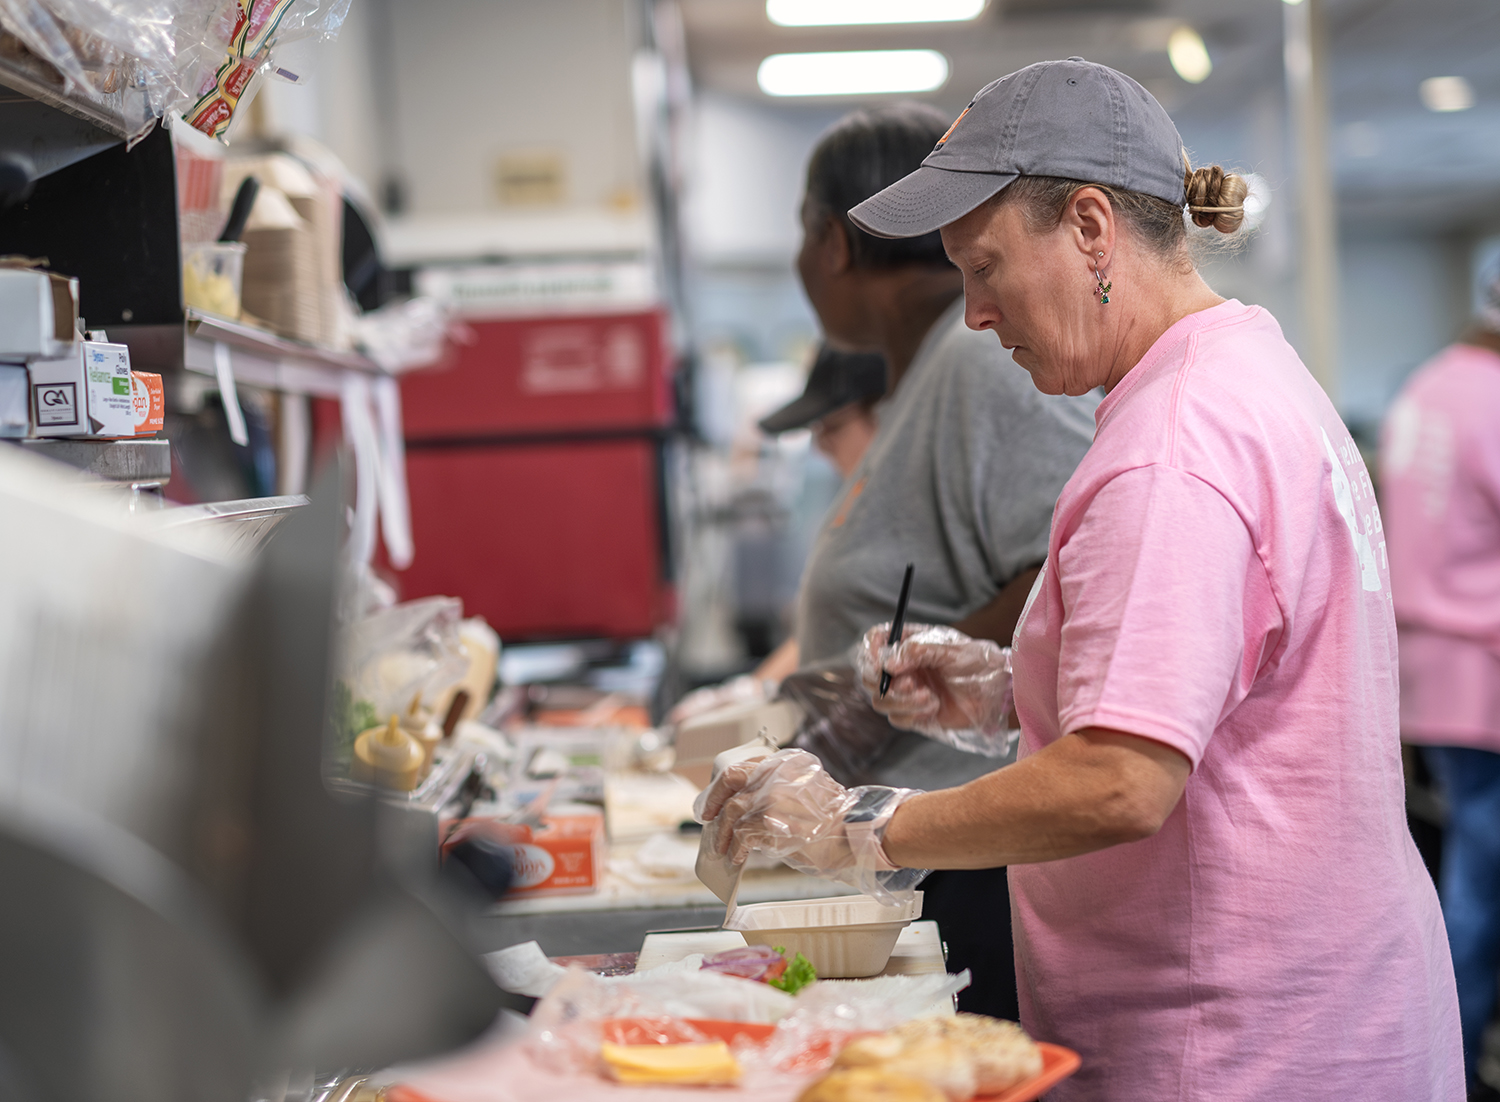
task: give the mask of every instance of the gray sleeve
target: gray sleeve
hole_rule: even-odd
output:
[[[950,378],[955,391],[946,405],[960,415],[946,446],[944,484],[963,500],[953,499],[948,506],[968,513],[980,540],[983,566],[998,587],[1046,558],[1053,508],[1063,488],[1092,442],[1098,394],[1075,397],[1043,395],[990,333],[965,334]]]

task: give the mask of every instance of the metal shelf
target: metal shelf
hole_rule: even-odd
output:
[[[171,473],[170,443],[164,438],[136,440],[103,440],[60,438],[31,438],[16,442],[32,453],[61,462],[106,481],[121,482],[167,482]]]
[[[372,375],[383,374],[377,364],[360,354],[336,351],[285,339],[257,328],[189,309],[183,326],[110,326],[109,339],[129,345],[132,365],[145,370],[185,370],[209,376],[217,376],[216,347],[227,348],[236,383],[289,393],[338,398],[342,391],[344,377],[350,372]]]

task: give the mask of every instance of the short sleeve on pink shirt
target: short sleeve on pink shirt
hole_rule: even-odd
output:
[[[1185,318],[1169,329],[1099,405],[1095,441],[1058,498],[1045,565],[1017,628],[1012,660],[1023,758],[1084,727],[1115,729],[1173,746],[1194,764],[1181,799],[1155,836],[1072,858],[1009,868],[1022,1021],[1036,1037],[1076,1048],[1085,1061],[1077,1075],[1048,1092],[1054,1102],[1157,1102],[1162,1099],[1380,1098],[1460,1101],[1465,1090],[1453,976],[1437,896],[1406,827],[1398,716],[1397,645],[1384,532],[1369,473],[1339,416],[1266,312],[1231,301]]]
[[[1163,464],[1127,468],[1100,488],[1058,552],[1063,615],[1058,683],[1062,733],[1101,726],[1144,736],[1174,747],[1197,766],[1222,718],[1243,699],[1281,622],[1264,570],[1242,518],[1218,490],[1193,475]]]

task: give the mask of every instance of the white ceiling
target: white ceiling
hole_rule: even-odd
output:
[[[755,69],[773,51],[926,47],[944,51],[953,66],[947,86],[926,98],[955,115],[977,89],[994,78],[1035,61],[1077,54],[1121,69],[1146,85],[1174,115],[1192,146],[1205,147],[1212,158],[1265,160],[1268,144],[1284,144],[1281,58],[1283,6],[1278,0],[993,0],[985,13],[972,23],[853,28],[782,28],[767,21],[763,0],[682,0],[691,68],[697,85],[797,113],[855,106],[859,101],[790,103],[765,97],[755,86]],[[1331,46],[1330,85],[1336,177],[1346,220],[1459,230],[1500,227],[1500,4],[1493,0],[1333,0],[1328,9]],[[1180,22],[1189,22],[1205,37],[1215,69],[1202,85],[1189,85],[1174,74],[1165,54],[1167,34]],[[1436,75],[1464,75],[1476,90],[1475,108],[1441,116],[1422,108],[1416,91],[1421,79]],[[1287,175],[1283,156],[1270,157]]]

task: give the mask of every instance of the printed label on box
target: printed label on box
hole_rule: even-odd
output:
[[[159,433],[164,429],[164,396],[161,375],[153,373],[131,371],[131,396],[136,436],[147,436]]]
[[[37,424],[47,426],[75,426],[79,424],[78,397],[76,383],[38,384],[34,386]]]
[[[141,382],[138,375],[133,374],[131,386],[132,406],[138,430],[149,417],[151,408],[151,399],[150,394],[143,382]]]
[[[85,365],[88,387],[88,413],[93,432],[103,435],[132,435],[135,430],[136,419],[132,391],[128,349],[124,345],[91,342],[84,345]]]
[[[513,879],[512,888],[522,889],[537,887],[552,877],[556,864],[552,854],[536,845],[523,844],[510,847]]]

